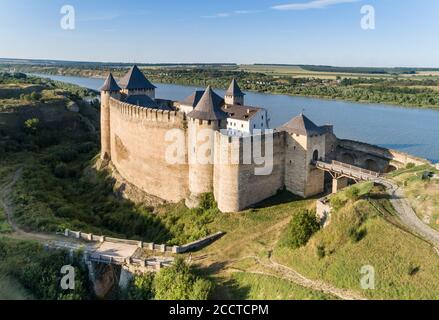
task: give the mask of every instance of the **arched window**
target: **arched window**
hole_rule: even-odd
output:
[[[313,154],[313,158],[312,156],[313,161],[318,161],[319,157],[319,155],[318,150],[315,150]]]

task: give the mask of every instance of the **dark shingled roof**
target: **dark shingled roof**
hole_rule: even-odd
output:
[[[285,131],[291,134],[293,133],[296,134],[309,136],[314,135],[324,134],[326,132],[324,128],[320,127],[315,124],[309,119],[301,113],[299,116],[297,116],[282,126],[277,130],[281,131]]]
[[[135,64],[128,72],[120,81],[120,84],[122,88],[131,90],[140,89],[149,89],[151,90],[156,88],[145,76]]]
[[[223,111],[228,113],[229,114],[229,118],[238,120],[242,120],[247,121],[257,114],[259,111],[263,110],[263,109],[255,107],[236,105],[224,105],[222,109]]]
[[[100,89],[102,91],[120,91],[121,89],[115,80],[112,74],[110,73],[105,81],[103,85]]]
[[[213,92],[212,87],[208,86],[200,100],[196,106],[194,110],[188,113],[188,117],[203,120],[218,120],[227,119],[228,114],[221,109],[222,105],[224,104],[224,100],[219,96]]]
[[[141,107],[159,109],[159,105],[152,99],[149,96],[145,95],[129,95],[129,96],[125,98],[125,102],[130,103],[128,104],[136,105]]]
[[[202,90],[197,90],[191,95],[185,99],[186,100],[180,102],[180,104],[187,105],[191,106],[195,108],[198,103],[201,99],[204,93],[204,91]]]
[[[235,78],[234,78],[231,83],[227,91],[226,90],[226,95],[229,96],[243,96],[245,95],[241,90]]]

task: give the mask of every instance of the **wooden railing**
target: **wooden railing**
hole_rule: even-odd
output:
[[[380,173],[365,169],[348,164],[337,161],[333,161],[329,163],[321,161],[314,162],[316,167],[323,170],[330,171],[335,173],[342,174],[354,178],[368,181],[376,179],[382,175]]]

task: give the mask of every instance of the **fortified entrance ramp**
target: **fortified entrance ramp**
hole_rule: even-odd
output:
[[[337,161],[332,161],[331,163],[320,161],[315,161],[314,165],[319,169],[329,173],[333,179],[333,186],[332,190],[334,194],[335,193],[348,185],[348,180],[351,179],[357,182],[364,181],[372,181],[374,182],[381,177],[381,174],[377,172],[365,169],[341,162]]]

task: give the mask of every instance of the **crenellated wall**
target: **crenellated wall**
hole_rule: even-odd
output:
[[[125,103],[113,97],[108,98],[110,125],[103,129],[103,137],[110,136],[109,147],[103,144],[110,153],[111,162],[118,174],[131,184],[148,194],[169,202],[178,202],[184,200],[198,204],[198,196],[205,192],[213,192],[219,208],[223,212],[237,212],[252,206],[274,195],[281,189],[285,189],[299,196],[308,197],[322,193],[324,189],[324,172],[316,168],[314,160],[328,161],[337,160],[372,170],[387,172],[404,166],[409,163],[422,164],[428,162],[404,153],[350,140],[340,140],[334,135],[332,126],[324,126],[321,132],[305,135],[280,131],[274,131],[273,135],[256,135],[249,137],[231,137],[221,133],[222,124],[205,123],[197,120],[189,123],[182,112],[145,108]],[[188,149],[196,155],[198,150],[204,150],[203,141],[198,141],[197,133],[209,128],[214,130],[213,149],[214,163],[208,165],[191,162],[193,156],[188,154]],[[169,160],[169,151],[173,150],[172,146],[178,146],[180,151],[180,161],[176,163]],[[269,162],[262,163],[256,162],[254,148],[260,151],[262,146],[262,159]],[[273,144],[273,156],[264,154],[266,141]],[[262,170],[265,166],[269,170]],[[212,140],[207,139],[210,145]],[[260,144],[254,142],[259,140]]]
[[[179,112],[144,108],[132,105],[110,98],[111,148],[111,160],[120,175],[133,184],[148,193],[170,202],[177,202],[186,198],[188,194],[187,136],[187,127],[185,115]],[[182,149],[186,151],[183,157],[184,163],[168,163],[166,156],[168,147],[173,141],[166,142],[166,135],[173,129],[182,130],[185,134],[181,135],[184,139],[179,143],[184,145]]]

